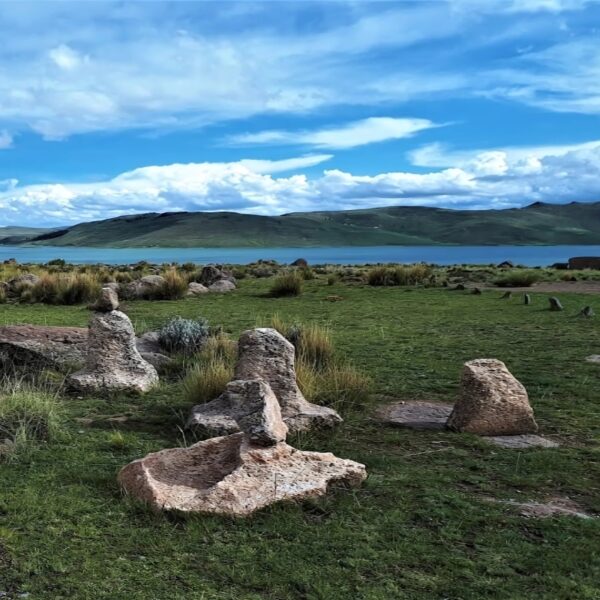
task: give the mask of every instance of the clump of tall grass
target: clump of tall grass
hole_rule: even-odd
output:
[[[208,361],[200,361],[194,364],[188,371],[183,381],[183,395],[188,402],[199,404],[205,403],[216,398],[224,391],[226,386],[233,378],[233,374],[234,370],[232,362],[222,359],[216,358]]]
[[[36,302],[55,305],[72,305],[90,302],[96,299],[100,292],[101,284],[95,275],[85,273],[55,274],[46,273],[33,285],[22,287],[19,291],[19,299],[23,302]]]
[[[541,279],[540,273],[532,270],[519,270],[517,271],[513,271],[494,280],[494,284],[498,287],[529,287]]]
[[[381,266],[370,269],[367,274],[367,283],[372,286],[409,286],[428,283],[434,271],[430,265],[420,263],[413,265]]]
[[[209,362],[212,360],[221,360],[233,364],[237,356],[238,347],[236,342],[232,340],[228,335],[222,332],[220,332],[215,335],[207,338],[199,354],[200,361]]]
[[[291,271],[276,277],[268,294],[272,297],[289,297],[298,296],[302,293],[303,285],[303,279],[296,271]]]
[[[172,268],[163,273],[164,283],[159,289],[159,292],[161,299],[167,299],[171,300],[184,298],[188,290],[188,278],[181,275],[176,269]]]
[[[37,442],[50,440],[58,435],[62,428],[62,411],[56,395],[29,387],[22,382],[3,382],[0,391],[0,459],[11,459]]]

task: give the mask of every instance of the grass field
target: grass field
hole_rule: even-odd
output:
[[[539,521],[522,517],[509,506],[488,502],[488,498],[533,500],[566,495],[588,511],[600,513],[600,367],[584,362],[584,356],[600,352],[599,321],[575,316],[588,303],[600,314],[600,296],[560,295],[566,311],[550,313],[546,296],[532,292],[533,305],[525,307],[517,294],[509,301],[499,300],[500,291],[486,291],[480,296],[447,290],[328,285],[321,279],[306,282],[301,297],[271,299],[265,294],[273,281],[244,279],[235,293],[175,301],[129,302],[124,306],[139,332],[159,326],[172,316],[205,317],[233,334],[266,322],[275,313],[288,320],[329,324],[337,349],[374,378],[377,393],[401,399],[452,400],[457,392],[462,362],[477,357],[499,357],[527,388],[542,432],[563,441],[560,450],[502,450],[469,435],[386,428],[371,419],[376,398],[342,410],[346,422],[336,430],[289,440],[299,448],[326,451],[365,463],[370,477],[358,491],[338,490],[324,500],[297,505],[278,505],[245,520],[157,514],[123,499],[115,478],[120,467],[145,453],[185,443],[180,428],[190,406],[183,400],[179,381],[166,382],[146,397],[62,398],[68,433],[14,461],[0,465],[0,597],[36,600],[346,599],[469,600],[600,600],[600,519],[554,518]],[[0,324],[86,325],[89,314],[82,306],[0,305]],[[340,295],[343,301],[327,302],[326,296]],[[126,422],[109,419],[126,415]]]

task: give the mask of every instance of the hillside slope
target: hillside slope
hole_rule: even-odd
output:
[[[546,244],[600,244],[600,202],[557,205],[537,203],[519,209],[475,211],[414,207],[390,207],[364,210],[298,213],[269,217],[226,212],[204,213],[151,213],[127,216],[76,225],[68,229],[46,233],[32,240],[34,244],[60,246],[134,247],[168,247],[317,246],[407,245],[457,244],[461,245]]]

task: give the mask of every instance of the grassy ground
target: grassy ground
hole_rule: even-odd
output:
[[[188,409],[177,382],[166,383],[145,398],[64,398],[68,418],[68,434],[18,461],[0,465],[0,590],[12,598],[28,592],[30,600],[328,599],[575,600],[600,600],[600,519],[525,519],[506,506],[485,499],[545,499],[555,495],[571,497],[588,510],[600,512],[599,395],[600,367],[583,362],[586,355],[600,352],[598,321],[575,317],[585,303],[600,313],[600,297],[561,295],[565,312],[551,313],[545,295],[533,293],[533,306],[523,306],[519,297],[499,301],[500,291],[484,292],[482,297],[443,289],[413,290],[324,284],[322,280],[307,282],[301,298],[266,298],[270,280],[243,280],[238,292],[173,302],[131,302],[125,307],[139,331],[156,327],[175,314],[187,317],[204,316],[235,334],[266,321],[275,312],[287,319],[331,324],[337,348],[375,379],[378,393],[399,398],[449,400],[456,395],[462,362],[475,357],[501,358],[527,387],[542,431],[563,441],[561,450],[503,451],[469,435],[384,428],[370,419],[375,401],[344,410],[345,423],[335,431],[290,440],[303,449],[326,450],[367,464],[370,479],[357,491],[338,490],[322,501],[272,507],[247,520],[156,515],[123,499],[114,478],[121,466],[145,453],[182,443],[180,424]],[[63,307],[0,305],[0,323],[86,324],[88,313],[81,307]],[[344,297],[339,303],[324,300],[332,293]],[[130,417],[124,422],[108,420],[117,415]]]

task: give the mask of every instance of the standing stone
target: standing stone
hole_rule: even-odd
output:
[[[512,291],[508,290],[510,291],[506,291],[501,297],[501,299],[510,299],[512,296]]]
[[[527,392],[523,385],[510,373],[503,362],[493,359],[477,359],[465,363],[462,376],[460,396],[447,423],[447,427],[452,430],[488,436],[517,435],[537,432],[537,428],[532,409],[529,403]]]
[[[595,314],[592,307],[590,306],[586,306],[580,311],[579,315],[586,318],[590,318],[594,316]]]
[[[524,304],[526,305],[530,305],[531,303],[531,296],[528,294],[524,294]]]
[[[474,287],[471,292],[474,295],[481,295],[482,293],[482,292],[478,287]]]
[[[136,347],[136,338],[130,319],[122,312],[114,310],[109,312],[95,312],[90,322],[88,340],[86,365],[84,369],[70,376],[68,381],[71,387],[82,392],[103,392],[124,391],[145,392],[158,382],[158,375],[155,368],[143,359]]]
[[[309,403],[298,388],[294,364],[295,350],[293,345],[274,329],[260,328],[247,331],[241,335],[238,346],[238,359],[234,374],[235,381],[230,383],[224,394],[211,402],[193,407],[187,426],[203,436],[224,434],[239,431],[238,418],[240,403],[232,400],[240,381],[261,379],[268,383],[279,403],[284,421],[291,432],[306,431],[313,428],[334,426],[342,421],[340,415],[332,409]]]
[[[96,311],[101,312],[110,312],[119,308],[119,301],[118,296],[116,292],[113,288],[109,287],[103,287],[101,290],[100,296],[96,302],[91,308]]]
[[[559,299],[555,297],[550,297],[549,300],[550,310],[553,311],[562,311],[563,307]]]

